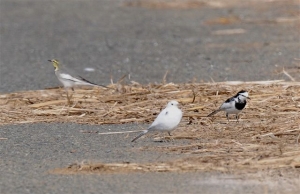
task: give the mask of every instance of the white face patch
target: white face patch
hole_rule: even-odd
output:
[[[249,94],[248,96],[248,92],[244,92],[246,93],[240,93],[239,95],[244,98],[248,98]]]
[[[167,105],[167,107],[172,107],[173,106],[177,107],[179,103],[178,102],[173,100],[174,101],[170,101]]]

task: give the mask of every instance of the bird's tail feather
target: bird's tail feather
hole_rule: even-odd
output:
[[[214,111],[208,115],[206,116],[208,117],[212,116],[220,111],[220,109]]]
[[[133,142],[135,141],[144,135],[149,131],[147,130],[145,130],[141,133],[130,142]]]
[[[96,84],[92,82],[91,82],[88,80],[87,80],[84,78],[80,76],[77,77],[81,77],[79,78],[88,83],[88,85],[94,86],[98,86],[103,87],[109,89],[113,89],[106,86],[97,84]]]

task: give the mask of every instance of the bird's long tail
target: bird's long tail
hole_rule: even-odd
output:
[[[130,142],[133,142],[135,141],[144,135],[149,131],[147,130],[145,130],[141,133]]]
[[[208,115],[206,116],[208,117],[212,116],[222,110],[219,109],[214,111]]]
[[[89,81],[90,80],[87,80],[84,78],[80,76],[77,77],[79,77],[84,81],[88,83],[88,85],[95,86],[96,86],[100,87],[98,86],[103,87],[108,89],[112,89],[114,88],[110,88],[106,86],[97,84],[94,83]]]

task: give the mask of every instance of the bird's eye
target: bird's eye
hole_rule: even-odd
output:
[[[173,103],[170,104],[173,105]]]

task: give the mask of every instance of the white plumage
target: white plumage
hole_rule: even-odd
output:
[[[135,138],[131,141],[133,142],[150,131],[165,131],[169,133],[177,127],[181,120],[182,116],[182,112],[178,107],[178,102],[174,100],[173,100],[168,103],[166,108],[162,110],[152,124],[149,126],[147,130],[145,130],[141,133]]]

